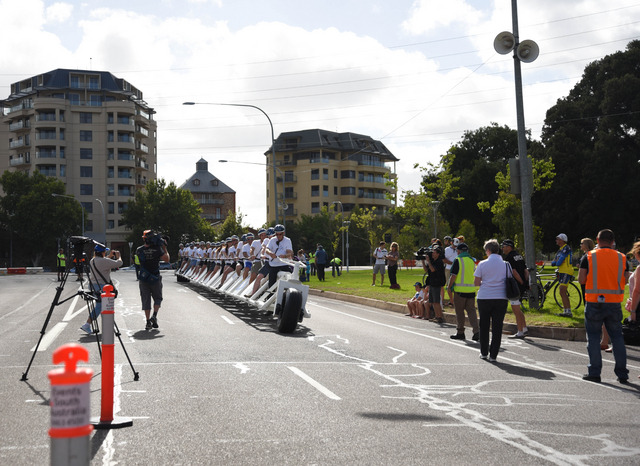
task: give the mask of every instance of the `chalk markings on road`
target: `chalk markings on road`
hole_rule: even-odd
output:
[[[291,366],[287,366],[292,372],[314,387],[324,395],[329,398],[335,400],[341,400],[341,398],[331,391],[296,367]]]
[[[228,324],[233,325],[236,323],[234,322],[226,316],[222,315],[220,317],[228,323]]]
[[[48,348],[55,340],[65,328],[68,324],[64,322],[60,322],[50,329],[43,337],[39,346],[38,351],[41,352],[47,350]],[[36,348],[36,346],[31,348],[32,353]]]
[[[250,371],[250,368],[244,364],[240,362],[236,363],[232,366],[240,370],[241,374],[244,374]]]
[[[391,349],[391,350],[399,352],[400,354],[394,357],[392,360],[393,363],[397,363],[399,358],[400,358],[406,355],[408,353],[405,351],[401,350],[388,346],[387,348]]]

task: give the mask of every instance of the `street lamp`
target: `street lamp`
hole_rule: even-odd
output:
[[[101,200],[96,198],[95,200],[99,202],[101,206],[103,215],[103,225],[104,239],[103,243],[105,246],[106,247],[106,222],[106,215],[105,211],[104,206]]]
[[[344,240],[344,231],[342,227],[341,229],[341,233],[342,253],[342,260],[344,263],[345,259],[344,252],[345,247]],[[339,205],[341,209],[341,222],[344,222],[344,212],[343,205],[341,201],[333,201],[332,204],[339,204]],[[348,271],[348,266],[347,268],[347,273]]]
[[[433,208],[434,222],[434,238],[437,238],[437,212],[440,202],[441,201],[432,201],[431,204]]]
[[[282,224],[285,225],[285,212],[288,208],[285,199],[285,180],[283,172],[277,167],[273,166],[275,172],[279,173],[282,178],[283,198],[282,204],[280,204],[282,211]],[[263,166],[271,168],[272,164],[263,164],[254,162],[238,161],[231,161],[224,159],[218,160],[219,163],[232,163],[247,164]],[[277,214],[276,216],[276,223],[277,221]]]
[[[532,294],[530,301],[531,306],[537,309],[539,305],[538,289],[536,285],[535,262],[535,247],[533,229],[531,198],[533,190],[533,176],[531,164],[527,156],[525,120],[524,119],[521,62],[530,63],[538,57],[539,49],[536,43],[530,40],[519,42],[519,33],[517,13],[517,0],[512,0],[512,19],[513,33],[502,32],[494,39],[494,49],[501,54],[507,54],[514,50],[514,71],[516,98],[518,144],[518,159],[520,179],[520,198],[521,198],[526,262],[530,272],[530,287]]]
[[[346,266],[347,274],[349,271],[349,227],[351,222],[349,221],[343,221],[343,225],[346,225],[346,249],[347,253],[346,260]]]
[[[73,196],[56,194],[57,193],[51,193],[52,197],[59,197],[71,199],[78,201],[81,207],[82,211],[82,236],[86,235],[85,234],[84,225],[84,207],[80,201]]]
[[[196,105],[205,105],[224,106],[247,107],[255,109],[264,114],[268,121],[271,129],[272,164],[273,168],[274,188],[274,196],[275,218],[277,224],[278,212],[277,185],[276,164],[275,138],[273,125],[271,120],[267,113],[262,109],[256,106],[247,104],[225,103],[189,102],[185,102],[182,104],[191,106]],[[283,210],[283,226],[284,224],[284,208]],[[283,193],[283,200],[284,198],[284,191]]]

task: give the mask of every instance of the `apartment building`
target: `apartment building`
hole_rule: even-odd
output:
[[[143,99],[143,93],[126,81],[107,72],[80,70],[57,69],[52,71],[27,78],[12,84],[10,94],[2,103],[2,128],[0,132],[0,170],[22,170],[30,173],[37,172],[60,179],[66,186],[66,195],[75,198],[83,207],[85,219],[85,235],[124,251],[126,231],[119,221],[128,201],[135,196],[135,192],[157,177],[156,124],[153,117],[155,112]]]
[[[396,190],[386,183],[395,179],[395,165],[398,160],[382,143],[368,136],[352,133],[339,133],[318,129],[281,133],[275,142],[275,162],[277,176],[278,222],[282,219],[282,207],[286,207],[284,213],[287,220],[298,220],[301,215],[319,214],[323,206],[329,206],[340,201],[346,216],[357,206],[364,208],[375,208],[378,214],[385,215],[395,203]],[[268,222],[276,221],[275,204],[273,197],[273,171],[267,167],[267,216]],[[268,165],[272,167],[274,163],[271,147],[266,153]],[[338,213],[340,208],[336,206]]]
[[[196,164],[196,172],[184,183],[179,187],[191,192],[193,197],[199,204],[202,210],[201,216],[212,225],[223,222],[230,212],[235,214],[236,198],[236,192],[221,181],[208,171],[208,162],[202,158]]]

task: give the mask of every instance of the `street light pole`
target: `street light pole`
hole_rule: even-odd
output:
[[[343,225],[346,225],[347,229],[346,230],[346,252],[347,256],[346,257],[346,266],[347,274],[349,271],[349,227],[351,222],[349,221],[343,221]]]
[[[56,194],[57,193],[51,193],[52,197],[61,197],[76,200],[80,204],[82,211],[82,236],[85,236],[84,223],[84,207],[80,201],[73,196]]]
[[[282,212],[282,224],[286,226],[285,221],[285,210],[286,212],[285,203],[286,205],[285,196],[285,178],[283,172],[277,167],[273,166],[274,170],[278,172],[282,178],[283,197]],[[258,165],[262,166],[271,167],[271,164],[263,164],[251,162],[241,161],[231,161],[224,159],[218,160],[219,163],[234,163],[245,164]],[[276,217],[276,223],[277,221],[277,215]]]
[[[261,112],[267,119],[271,128],[272,152],[272,157],[274,193],[274,204],[275,210],[274,215],[277,224],[278,216],[277,182],[276,167],[276,161],[275,138],[273,125],[271,119],[265,111],[259,107],[248,104],[224,103],[187,102],[182,103],[190,106],[197,105],[231,106],[240,107],[247,107],[255,109]],[[283,226],[285,222],[284,215],[284,208],[283,211]],[[283,193],[283,201],[284,199],[284,191]]]
[[[105,246],[106,248],[106,238],[107,240],[106,233],[106,215],[105,211],[104,206],[101,200],[96,198],[95,200],[99,202],[101,206],[103,215],[103,225],[104,239],[103,243]]]
[[[440,202],[441,201],[432,201],[431,204],[433,208],[434,222],[434,238],[437,238],[437,212]]]
[[[345,247],[344,242],[344,231],[342,227],[341,228],[341,234],[342,254],[342,260],[344,263],[345,259],[344,252]],[[339,205],[341,209],[341,223],[345,222],[344,221],[344,212],[343,205],[341,201],[333,201],[332,204],[339,204]],[[348,272],[348,267],[347,270]]]

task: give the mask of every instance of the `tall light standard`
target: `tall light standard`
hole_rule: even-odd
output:
[[[535,250],[531,204],[531,198],[533,191],[533,178],[531,162],[527,155],[525,123],[524,119],[521,62],[529,63],[534,61],[539,56],[539,49],[537,44],[530,40],[519,41],[519,33],[517,13],[517,0],[512,0],[512,19],[513,33],[502,32],[494,39],[494,49],[501,54],[507,54],[514,50],[514,70],[516,101],[518,144],[518,159],[516,163],[519,167],[519,185],[515,190],[520,193],[521,198],[526,262],[530,272],[530,287],[532,294],[530,301],[531,306],[537,309],[539,307],[538,290],[536,286],[535,261]]]
[[[343,225],[346,225],[346,255],[347,253],[346,260],[346,266],[347,274],[349,271],[349,227],[351,222],[349,221],[343,221]]]
[[[51,193],[52,197],[59,197],[71,199],[76,200],[80,204],[82,211],[82,236],[86,235],[85,234],[84,225],[84,211],[85,211],[84,207],[80,201],[73,196],[67,195],[62,195],[54,193]]]
[[[101,200],[96,198],[95,200],[99,202],[101,206],[103,215],[103,229],[104,239],[103,243],[105,246],[106,248],[106,226],[107,228],[106,221],[106,215],[103,203]]]
[[[441,201],[432,201],[431,204],[433,209],[434,231],[434,238],[437,238],[437,212],[440,202]]]
[[[344,238],[344,230],[342,227],[344,225],[341,225],[341,235],[342,252],[342,256],[341,258],[343,262],[345,262],[344,249],[345,249]],[[341,212],[341,224],[343,224],[344,220],[344,212],[343,205],[341,201],[333,201],[332,204],[337,204],[340,206]],[[348,267],[347,270],[348,272]]]
[[[216,103],[194,102],[184,102],[183,105],[205,105],[224,106],[247,107],[255,109],[264,114],[268,121],[271,129],[272,164],[273,168],[274,188],[274,206],[275,210],[274,214],[277,224],[278,214],[277,184],[276,165],[276,159],[275,140],[273,124],[267,113],[262,109],[256,106],[247,104],[225,103]],[[283,225],[284,223],[284,208],[283,210]],[[283,200],[284,198],[284,192],[283,194]]]
[[[283,173],[277,166],[273,166],[275,172],[279,173],[282,179],[283,200],[280,206],[282,210],[282,224],[285,225],[285,212],[288,208],[285,199],[285,178]],[[224,159],[218,160],[219,163],[232,163],[247,164],[263,166],[271,168],[272,164],[263,164],[254,162],[238,161],[231,161]],[[276,223],[277,221],[277,214],[276,216]]]

